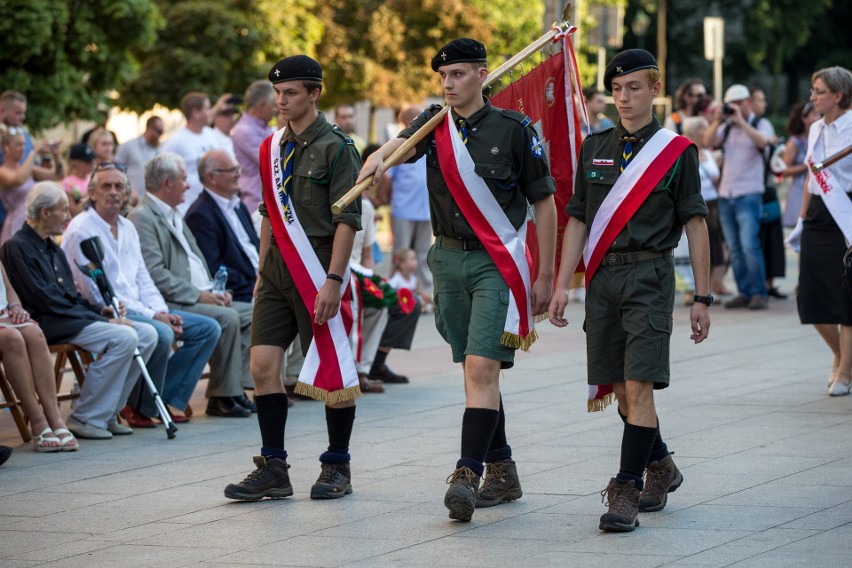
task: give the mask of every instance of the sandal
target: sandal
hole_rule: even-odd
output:
[[[35,451],[43,453],[58,452],[62,450],[61,440],[55,436],[53,431],[48,427],[43,430],[39,435],[34,436],[33,441]],[[48,445],[50,444],[57,444],[55,445]]]
[[[66,428],[62,428],[54,430],[54,434],[59,438],[62,451],[75,451],[79,449],[79,443],[72,433]]]

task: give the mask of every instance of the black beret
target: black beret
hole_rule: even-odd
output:
[[[322,67],[316,60],[304,55],[296,55],[284,58],[278,61],[271,69],[268,74],[268,78],[273,84],[281,82],[303,80],[317,81],[322,82]]]
[[[616,77],[644,69],[659,69],[654,56],[648,51],[641,49],[629,49],[620,52],[612,59],[606,67],[604,75],[604,85],[607,91],[612,91],[612,79]]]
[[[486,49],[483,43],[476,40],[468,38],[459,38],[447,44],[438,51],[431,61],[431,66],[433,71],[437,71],[440,66],[463,62],[471,62],[486,63]]]

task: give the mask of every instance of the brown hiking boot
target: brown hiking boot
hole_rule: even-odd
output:
[[[237,484],[230,484],[225,488],[224,493],[227,498],[248,501],[256,501],[265,497],[274,499],[288,497],[293,495],[293,489],[290,483],[288,471],[289,467],[285,460],[276,458],[267,459],[263,456],[254,456],[253,461],[258,468],[251,473],[241,482]]]
[[[312,486],[310,495],[311,499],[334,499],[343,497],[344,495],[352,493],[351,476],[350,463],[343,463],[341,464],[321,464],[321,472],[316,483]]]
[[[601,492],[602,498],[606,498],[606,504],[609,508],[608,512],[601,516],[599,526],[600,530],[611,532],[631,532],[639,525],[638,516],[638,510],[640,490],[635,487],[635,480],[621,482],[612,477],[607,488]]]
[[[523,494],[520,483],[515,462],[511,460],[503,460],[485,464],[485,474],[482,486],[479,491],[476,501],[476,508],[489,507],[519,499]]]
[[[449,511],[449,518],[464,521],[470,521],[476,505],[478,489],[480,481],[480,476],[475,473],[469,467],[462,467],[457,469],[448,477],[447,482],[450,486],[445,496],[444,503]]]
[[[667,494],[675,491],[683,483],[683,476],[673,461],[672,453],[660,460],[650,463],[647,467],[644,488],[640,494],[639,510],[643,512],[650,512],[662,510],[665,506],[667,501]]]

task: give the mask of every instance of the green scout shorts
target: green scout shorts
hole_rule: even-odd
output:
[[[303,354],[307,353],[312,337],[312,316],[305,305],[285,264],[277,246],[273,243],[268,249],[259,271],[260,281],[254,306],[251,331],[251,346],[261,345],[278,346],[286,350],[296,337],[299,336]],[[332,245],[313,248],[323,267],[327,269],[331,261]]]
[[[433,276],[436,327],[443,338],[451,346],[454,362],[463,362],[466,355],[475,355],[501,362],[501,368],[509,368],[513,366],[515,350],[501,344],[500,340],[504,330],[509,302],[509,289],[486,250],[466,251],[442,246],[440,236],[428,253],[427,262]]]
[[[672,329],[675,286],[673,257],[668,256],[634,263],[599,267],[588,289],[585,303],[586,317],[583,327],[587,335],[588,383],[592,385],[617,383],[625,379],[653,382],[655,389],[667,388],[670,376],[669,348]]]

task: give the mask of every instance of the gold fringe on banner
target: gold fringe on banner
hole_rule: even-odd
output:
[[[608,407],[614,400],[614,393],[609,393],[600,399],[588,400],[587,403],[587,410],[589,413],[602,411]]]
[[[549,319],[549,315],[546,311],[546,313],[540,314],[533,317],[534,324],[535,323],[539,323],[543,321],[545,321]]]
[[[325,402],[328,404],[335,404],[352,400],[363,395],[359,385],[331,392],[325,390],[302,382],[297,382],[294,390],[298,394],[312,398],[319,401]]]
[[[583,287],[584,283],[585,274],[582,272],[578,273],[573,274],[569,285],[569,289],[577,289]]]
[[[527,337],[523,338],[516,334],[504,331],[500,340],[500,344],[514,349],[520,349],[525,352],[529,351],[531,346],[538,338],[537,332],[533,329]]]

